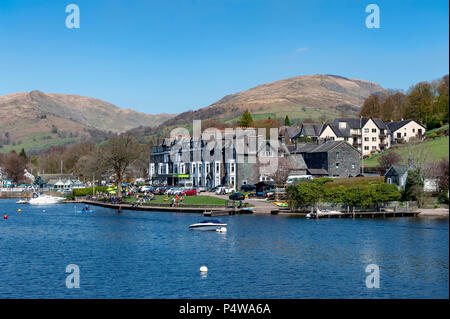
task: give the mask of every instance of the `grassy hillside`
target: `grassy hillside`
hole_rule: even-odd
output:
[[[228,95],[207,107],[202,108],[195,111],[188,111],[170,119],[163,123],[164,127],[188,126],[194,120],[215,119],[227,123],[236,121],[245,110],[249,110],[255,120],[268,117],[284,119],[287,114],[291,120],[309,119],[318,120],[322,118],[333,119],[340,116],[356,116],[360,109],[366,97],[371,94],[384,91],[382,87],[375,83],[332,75],[312,75],[310,76],[300,76],[259,85],[248,90]]]
[[[431,140],[426,140],[422,143],[410,145],[408,144],[403,145],[397,148],[390,149],[387,151],[376,155],[364,160],[364,167],[374,167],[379,165],[378,160],[379,157],[389,152],[395,152],[399,154],[402,158],[402,162],[399,164],[406,165],[408,161],[408,154],[414,153],[415,154],[429,154],[428,158],[429,162],[436,162],[440,161],[443,157],[449,157],[449,137],[448,136],[444,137],[438,138]]]

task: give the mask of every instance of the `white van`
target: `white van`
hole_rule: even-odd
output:
[[[288,177],[286,183],[287,185],[291,185],[296,182],[299,182],[303,180],[312,180],[313,178],[313,176],[311,175],[292,175]]]

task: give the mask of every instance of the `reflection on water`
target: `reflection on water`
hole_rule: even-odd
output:
[[[192,231],[187,226],[204,218],[200,214],[167,213],[124,211],[120,214],[113,210],[97,208],[95,214],[78,214],[74,205],[57,205],[44,207],[22,206],[22,214],[17,214],[17,205],[11,200],[1,200],[0,211],[9,214],[8,220],[0,222],[0,298],[448,298],[448,219],[399,218],[395,219],[332,219],[310,220],[277,216],[229,216],[220,218],[228,224],[228,233]],[[365,269],[368,264],[377,264],[380,268],[380,289],[368,289],[365,285],[366,274]],[[80,268],[80,289],[67,289],[65,267],[69,264],[77,264]],[[201,265],[208,266],[208,273],[198,273]]]

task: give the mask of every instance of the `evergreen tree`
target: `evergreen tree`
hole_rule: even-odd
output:
[[[288,115],[286,115],[285,120],[284,122],[285,126],[291,126],[291,123],[289,118]]]
[[[253,121],[251,113],[247,110],[245,110],[238,123],[238,126],[243,127],[248,127],[252,125]]]
[[[24,149],[25,148],[22,148],[20,154],[19,152],[19,156],[21,156],[26,162],[28,158],[27,159],[27,155]]]

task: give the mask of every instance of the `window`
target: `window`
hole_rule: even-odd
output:
[[[216,173],[218,174],[220,171],[220,163],[216,162]]]
[[[355,169],[356,166],[355,163],[352,163],[351,167],[353,168],[351,169]]]
[[[336,169],[339,169],[339,163],[336,163]]]
[[[235,171],[235,164],[234,163],[230,163],[230,167],[231,173],[234,173]]]
[[[376,133],[377,131],[376,127],[375,129],[374,127],[372,130],[372,133]]]
[[[397,138],[401,138],[401,133],[397,133]]]
[[[364,146],[364,150],[369,150],[369,146]]]
[[[367,128],[365,128],[364,131],[364,133],[369,133],[369,129]]]
[[[339,158],[339,152],[336,152],[336,158]]]
[[[377,138],[376,137],[372,137],[372,141],[375,142],[377,141]]]
[[[368,142],[369,141],[369,137],[364,137],[364,141]]]
[[[413,127],[412,132],[415,133],[415,129]]]
[[[376,150],[378,148],[376,146],[372,146],[372,150]]]

